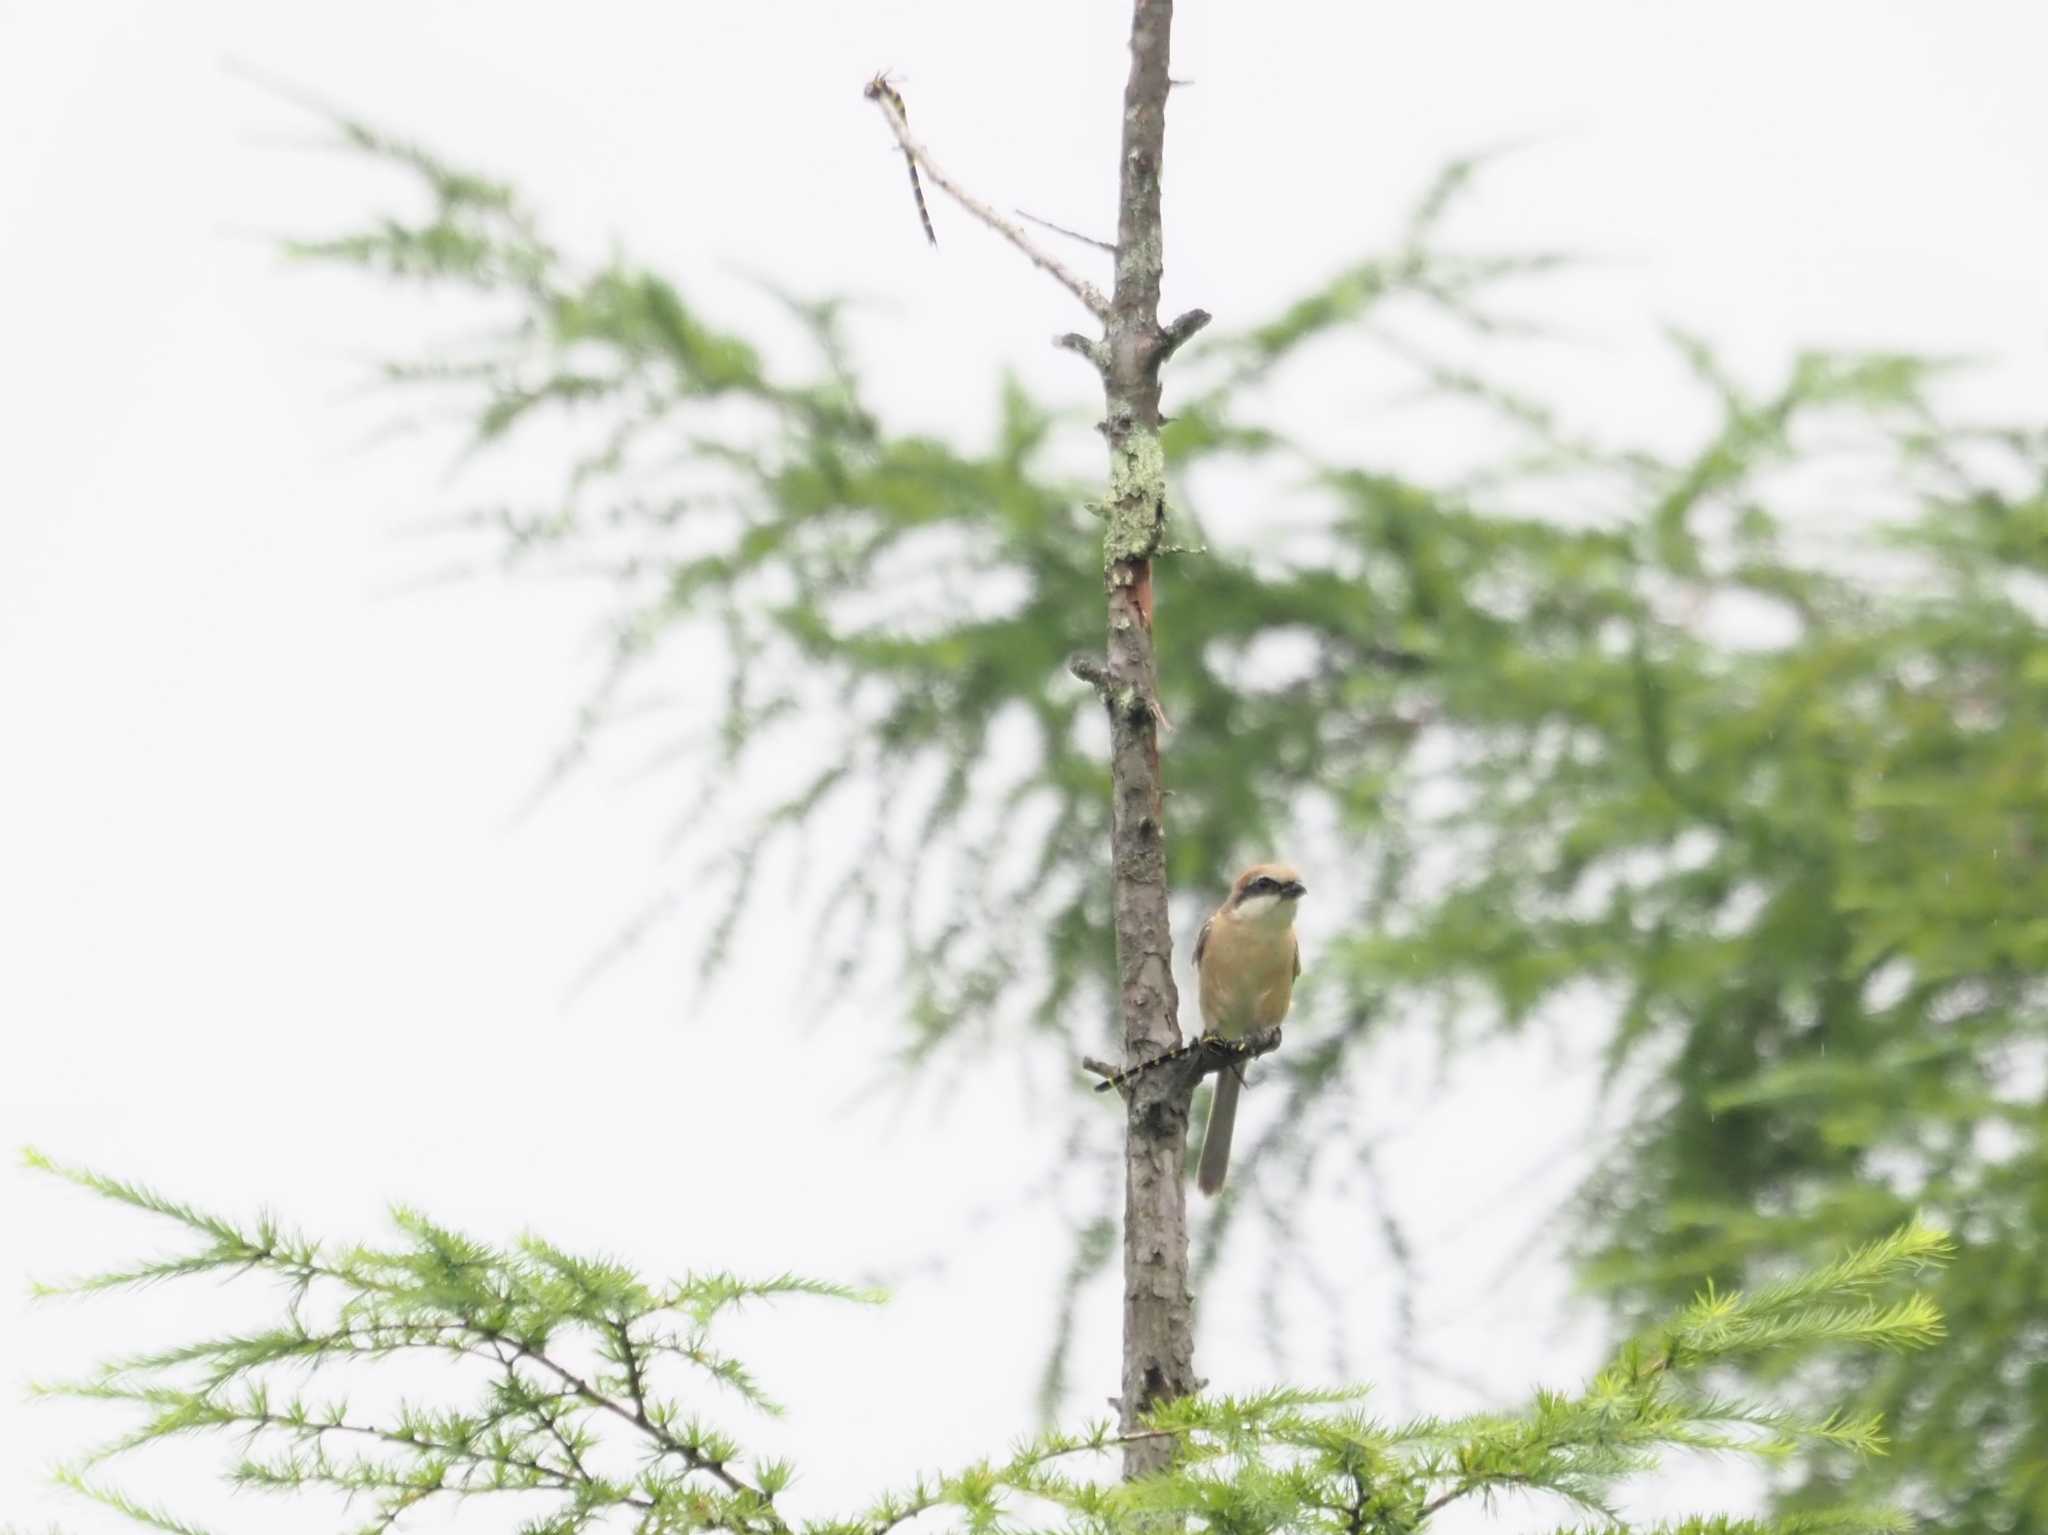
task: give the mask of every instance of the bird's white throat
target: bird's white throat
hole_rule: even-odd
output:
[[[1238,919],[1266,926],[1285,926],[1291,923],[1294,911],[1295,902],[1275,893],[1261,893],[1245,897],[1234,907],[1234,914]]]

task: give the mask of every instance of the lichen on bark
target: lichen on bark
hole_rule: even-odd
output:
[[[1159,548],[1164,524],[1165,486],[1165,458],[1157,429],[1134,426],[1112,443],[1104,552],[1105,566],[1111,568],[1121,563],[1149,559]]]

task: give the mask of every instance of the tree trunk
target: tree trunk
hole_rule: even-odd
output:
[[[1055,341],[1090,361],[1103,381],[1110,468],[1104,558],[1107,616],[1106,654],[1071,658],[1070,669],[1100,691],[1111,723],[1113,905],[1125,1067],[1176,1065],[1128,1076],[1086,1061],[1123,1085],[1127,1107],[1124,1348],[1120,1405],[1126,1430],[1154,1405],[1195,1392],[1184,1170],[1189,1102],[1200,1075],[1243,1056],[1174,1055],[1180,1045],[1177,992],[1173,981],[1158,736],[1165,717],[1159,705],[1153,639],[1153,561],[1165,542],[1166,486],[1159,411],[1161,369],[1177,348],[1209,322],[1209,314],[1193,308],[1162,328],[1158,314],[1162,270],[1161,175],[1173,0],[1133,0],[1130,70],[1124,96],[1114,285],[1109,297],[1037,245],[1029,234],[945,173],[910,134],[900,95],[878,74],[865,88],[913,166],[1069,290],[1105,327],[1101,340],[1068,333]],[[1170,1440],[1133,1437],[1124,1451],[1127,1479],[1157,1470],[1172,1458]],[[1261,1048],[1277,1046],[1277,1029]]]
[[[1108,622],[1105,691],[1112,729],[1114,913],[1125,1062],[1132,1065],[1179,1046],[1177,990],[1172,976],[1154,645],[1152,561],[1162,543],[1165,513],[1164,461],[1159,436],[1160,367],[1175,343],[1157,321],[1162,267],[1161,172],[1173,0],[1134,0],[1130,71],[1124,98],[1116,272],[1103,354],[1110,470],[1105,557]],[[1120,1417],[1127,1430],[1151,1406],[1195,1391],[1184,1172],[1189,1093],[1177,1073],[1155,1072],[1136,1077],[1127,1091],[1124,1338]],[[1124,1472],[1128,1479],[1157,1469],[1171,1457],[1172,1444],[1164,1438],[1136,1440],[1125,1447]]]

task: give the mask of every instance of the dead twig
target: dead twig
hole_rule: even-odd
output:
[[[867,84],[863,94],[879,108],[904,153],[930,180],[970,214],[1002,236],[1034,264],[1064,286],[1098,319],[1107,322],[1111,315],[1111,302],[1097,287],[1042,249],[1016,224],[967,191],[931,159],[929,152],[911,135],[897,94],[879,74]]]
[[[1116,249],[1115,243],[1097,238],[1045,219],[1020,208],[1015,210],[1018,216],[1043,228],[1114,256]]]

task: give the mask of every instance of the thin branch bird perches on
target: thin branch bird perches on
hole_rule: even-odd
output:
[[[1283,1031],[1278,1026],[1235,1040],[1206,1034],[1175,1049],[1128,1067],[1118,1068],[1086,1056],[1080,1061],[1084,1069],[1103,1078],[1094,1091],[1122,1090],[1136,1077],[1179,1063],[1187,1071],[1189,1090],[1201,1076],[1226,1069],[1236,1070],[1249,1061],[1279,1048]]]

